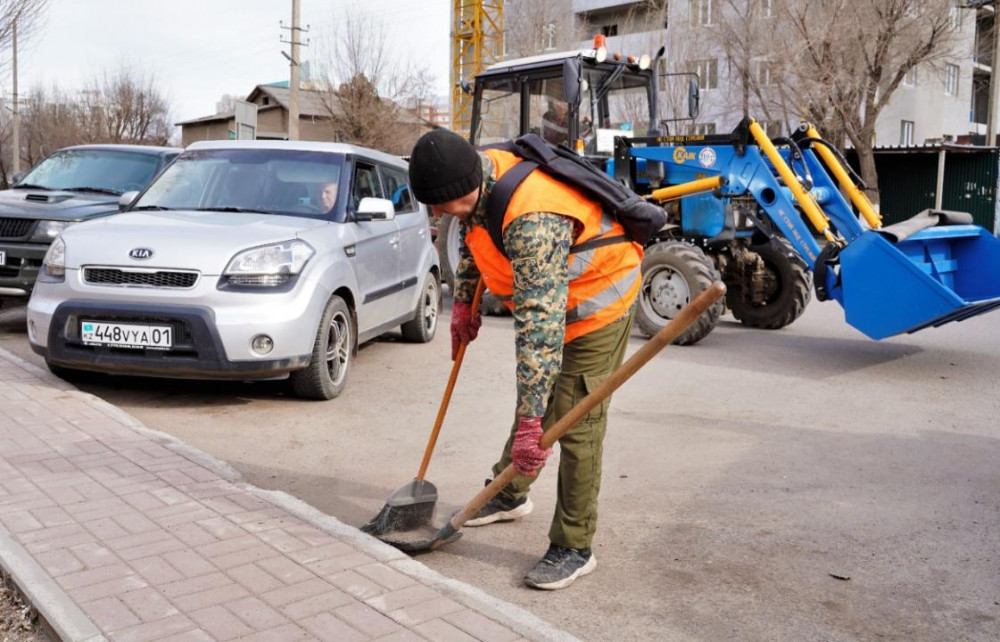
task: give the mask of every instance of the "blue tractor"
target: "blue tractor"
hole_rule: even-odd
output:
[[[1000,241],[961,213],[927,212],[903,224],[886,229],[838,152],[806,124],[790,137],[771,140],[758,123],[749,118],[727,135],[668,136],[658,115],[657,64],[662,48],[654,59],[609,57],[597,41],[593,50],[556,53],[499,63],[476,75],[470,141],[477,145],[509,140],[533,131],[552,143],[568,146],[667,210],[669,222],[646,248],[637,325],[651,336],[715,279],[725,281],[727,297],[674,342],[691,345],[709,334],[726,306],[743,325],[773,330],[787,326],[801,315],[812,297],[837,300],[844,307],[847,322],[874,340],[970,317],[1000,306]],[[439,246],[446,275],[458,259],[458,221],[444,219],[439,228]],[[696,111],[697,85],[692,83],[688,97],[691,111]]]

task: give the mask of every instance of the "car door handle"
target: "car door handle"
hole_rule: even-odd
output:
[[[399,235],[395,235],[390,238],[389,243],[394,247],[398,246],[400,242],[400,238]]]

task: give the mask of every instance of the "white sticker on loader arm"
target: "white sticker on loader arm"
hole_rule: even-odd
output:
[[[698,159],[701,165],[706,168],[713,168],[717,160],[717,155],[714,149],[710,147],[705,147],[699,152]]]

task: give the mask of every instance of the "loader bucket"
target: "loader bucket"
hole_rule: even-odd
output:
[[[833,294],[844,308],[847,322],[875,340],[906,332],[911,333],[930,326],[936,327],[951,321],[959,321],[1000,307],[1000,241],[984,229],[973,224],[929,228],[894,243],[875,231],[866,231],[840,251],[840,291]]]

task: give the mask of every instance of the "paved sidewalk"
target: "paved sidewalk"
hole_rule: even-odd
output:
[[[0,349],[0,564],[61,639],[74,641],[243,640],[405,641],[425,640],[509,642],[517,640],[574,640],[521,608],[495,599],[470,586],[438,575],[422,564],[283,493],[265,491],[245,484],[233,468],[167,435],[147,429],[127,414]]]

